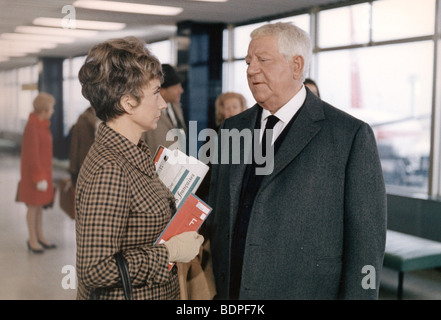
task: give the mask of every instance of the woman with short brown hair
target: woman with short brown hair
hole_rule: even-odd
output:
[[[124,295],[114,254],[121,252],[127,262],[133,290],[133,299],[179,299],[179,288],[176,266],[168,272],[169,262],[188,262],[198,254],[203,237],[194,232],[181,233],[162,244],[155,245],[155,241],[165,228],[176,211],[175,200],[172,194],[157,176],[149,148],[141,138],[143,132],[156,129],[161,112],[167,106],[159,93],[163,76],[160,61],[149,52],[144,42],[133,37],[114,39],[97,45],[91,49],[79,74],[83,94],[90,102],[101,122],[95,140],[81,167],[76,186],[76,215],[78,299],[88,299],[93,291],[98,294],[98,299],[123,299]]]

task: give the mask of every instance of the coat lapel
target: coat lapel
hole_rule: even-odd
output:
[[[181,104],[176,104],[172,103],[171,106],[173,110],[178,121],[184,130],[186,133],[187,131],[187,126],[185,122],[181,106]],[[170,123],[171,125],[171,120]]]
[[[325,118],[322,106],[320,100],[308,93],[308,95],[302,111],[290,129],[273,160],[273,170],[271,174],[265,176],[259,189],[259,193],[263,190],[266,185],[275,177],[291,162],[295,159],[321,129],[320,121]],[[230,205],[231,221],[235,221],[238,205],[240,198],[242,183],[243,178],[247,164],[242,160],[239,164],[231,165],[230,187]],[[254,134],[254,130],[260,106],[256,105],[254,107],[242,113],[238,118],[236,122],[228,126],[231,128],[235,128],[239,130],[248,129]]]
[[[165,134],[166,134],[168,130],[174,128],[174,126],[168,114],[166,109],[165,108],[162,112],[160,119],[167,129],[166,130]]]
[[[235,216],[236,216],[241,193],[242,183],[247,164],[242,157],[239,164],[229,165],[231,166],[230,183],[230,212],[232,216],[232,220],[230,221],[235,221]],[[260,107],[256,104],[255,106],[239,115],[237,121],[239,121],[235,123],[230,127],[241,131],[244,129],[251,130],[252,136],[253,137],[255,125],[257,118],[258,112]],[[246,157],[250,155],[242,155]]]
[[[321,101],[309,94],[308,95],[302,111],[290,129],[282,143],[274,158],[273,169],[272,173],[264,177],[259,191],[263,190],[265,186],[285,168],[289,163],[293,161],[310,142],[313,138],[321,129],[320,121],[325,118],[322,106]]]

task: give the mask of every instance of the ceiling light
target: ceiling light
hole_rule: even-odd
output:
[[[13,51],[3,52],[2,50],[2,55],[4,55],[10,57],[23,57],[27,55],[27,53],[25,52],[11,52]],[[36,51],[35,53],[37,53]]]
[[[125,28],[126,24],[122,23],[110,22],[101,21],[85,20],[81,20],[75,19],[75,29],[81,29],[104,30],[120,30]],[[63,19],[55,18],[40,17],[33,20],[33,24],[38,25],[49,27],[59,27],[57,28],[63,27]]]
[[[1,40],[2,39],[11,40],[34,41],[42,41],[46,42],[63,43],[73,43],[75,40],[75,38],[69,37],[54,36],[46,35],[29,34],[19,33],[4,33],[0,35]]]
[[[0,39],[0,47],[1,45],[3,51],[3,49],[14,49],[29,48],[50,49],[54,49],[57,45],[56,43],[48,42],[40,42],[42,41],[36,42],[22,41],[10,40],[6,40]]]
[[[222,2],[226,2],[229,0],[191,0],[191,1],[206,2],[220,2],[218,3]]]
[[[73,3],[74,7],[97,10],[110,11],[130,13],[142,14],[155,15],[159,15],[172,16],[180,14],[183,10],[183,8],[177,7],[166,6],[150,5],[134,3],[130,3],[109,1],[83,0],[78,0]]]
[[[99,31],[85,30],[76,30],[72,29],[54,28],[47,27],[29,26],[18,26],[14,31],[21,33],[26,33],[46,35],[66,36],[69,37],[77,37],[82,38],[93,37],[97,35]]]
[[[1,54],[2,53],[3,55],[14,56],[18,56],[16,55],[17,53],[20,57],[23,54],[33,53],[37,53],[41,51],[41,49],[39,48],[33,47],[35,48],[27,47],[11,47],[9,48],[2,48]]]

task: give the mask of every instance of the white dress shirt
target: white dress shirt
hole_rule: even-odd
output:
[[[303,104],[306,98],[306,90],[303,84],[302,87],[298,93],[289,101],[283,106],[274,114],[279,120],[273,129],[273,136],[272,145],[274,142],[289,122],[294,116],[298,111]],[[264,129],[268,118],[272,114],[267,110],[263,108],[261,117],[261,121],[260,140],[262,139]]]

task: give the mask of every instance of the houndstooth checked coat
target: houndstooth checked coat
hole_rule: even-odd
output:
[[[155,241],[167,224],[176,210],[173,195],[158,178],[148,147],[141,139],[137,147],[127,139],[102,123],[99,128],[96,139],[89,152],[79,173],[76,192],[76,204],[77,216],[76,223],[77,255],[78,299],[88,299],[92,288],[106,288],[100,295],[100,299],[125,299],[119,280],[118,270],[113,255],[121,250],[127,261],[132,282],[134,299],[179,299],[179,288],[176,267],[168,272],[168,252],[164,245],[154,245]]]

